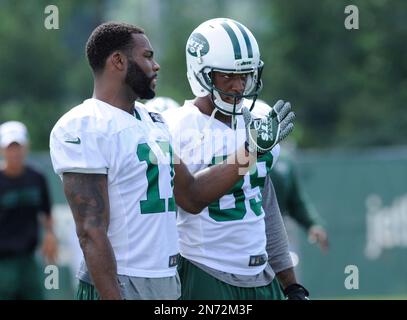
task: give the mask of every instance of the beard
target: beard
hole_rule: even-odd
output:
[[[129,60],[128,64],[128,68],[125,80],[125,82],[137,96],[141,99],[150,99],[154,98],[155,94],[154,89],[151,89],[151,83],[155,76],[149,78],[145,73],[138,65],[135,61]]]

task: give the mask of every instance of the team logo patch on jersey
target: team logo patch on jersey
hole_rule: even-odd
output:
[[[267,255],[265,254],[261,254],[263,255],[250,256],[249,266],[259,266],[265,264],[267,261]]]
[[[177,266],[179,258],[180,255],[178,254],[174,255],[169,257],[169,267],[173,267]]]
[[[165,123],[164,122],[164,121],[161,115],[161,114],[153,112],[148,112],[153,122]]]

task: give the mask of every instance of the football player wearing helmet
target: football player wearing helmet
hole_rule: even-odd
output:
[[[195,99],[187,102],[179,109],[167,111],[163,114],[167,121],[176,150],[186,162],[191,172],[206,169],[229,155],[245,138],[245,128],[248,122],[255,122],[254,128],[268,125],[262,121],[255,120],[270,117],[277,119],[270,130],[273,137],[281,135],[267,151],[258,144],[253,148],[261,153],[251,170],[224,195],[204,208],[199,215],[192,215],[179,207],[177,221],[181,257],[178,270],[181,278],[183,299],[279,299],[284,297],[275,278],[276,272],[283,288],[298,288],[291,259],[288,251],[287,238],[278,208],[273,209],[272,239],[267,243],[265,229],[265,215],[262,205],[261,191],[264,185],[265,178],[278,158],[279,150],[278,142],[291,131],[293,116],[288,102],[279,101],[273,108],[256,110],[255,102],[262,87],[261,75],[263,67],[257,42],[250,30],[240,23],[230,19],[219,18],[205,21],[193,31],[188,40],[186,47],[187,77]]]

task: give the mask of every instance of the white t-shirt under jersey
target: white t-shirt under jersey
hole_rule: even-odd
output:
[[[51,158],[55,172],[61,176],[65,172],[73,172],[89,174],[107,174],[110,211],[110,219],[108,231],[108,237],[112,245],[117,263],[118,274],[131,276],[151,278],[174,276],[176,272],[176,256],[178,252],[175,207],[172,185],[173,169],[170,160],[169,131],[158,114],[150,113],[143,104],[135,103],[135,116],[99,100],[92,98],[73,108],[58,121],[51,132],[50,141]]]

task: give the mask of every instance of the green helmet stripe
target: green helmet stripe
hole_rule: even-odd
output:
[[[251,42],[247,33],[244,28],[240,23],[234,22],[237,27],[238,27],[242,34],[244,38],[247,48],[248,54],[248,58],[253,58],[253,54]]]
[[[224,22],[221,24],[228,34],[231,40],[234,51],[235,59],[237,60],[242,58],[240,45],[237,37],[235,33],[231,27],[225,22]]]

